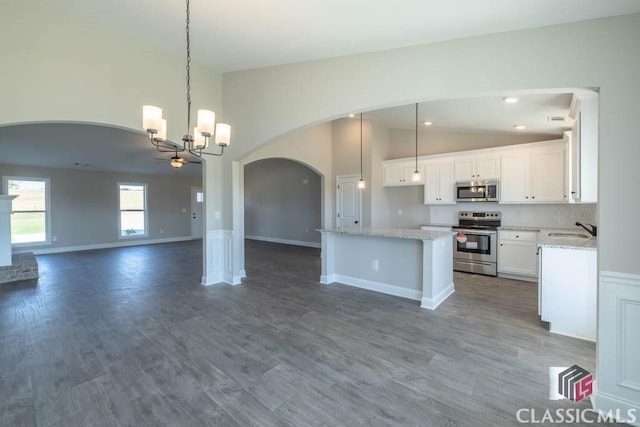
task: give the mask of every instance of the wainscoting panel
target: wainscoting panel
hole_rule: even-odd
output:
[[[594,401],[596,409],[606,412],[620,410],[623,416],[632,409],[639,420],[625,419],[633,425],[639,425],[640,415],[640,275],[602,271],[599,278],[598,340],[597,357],[597,390]]]
[[[206,266],[205,268],[206,274],[202,281],[202,285],[210,285],[224,282],[228,284],[239,284],[234,279],[232,266],[233,232],[229,230],[210,230],[206,232]]]

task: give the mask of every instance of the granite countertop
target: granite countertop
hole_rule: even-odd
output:
[[[540,227],[522,226],[501,226],[497,228],[499,229],[497,230],[514,231],[529,231],[538,232],[542,229]]]
[[[568,249],[591,250],[597,250],[597,237],[591,237],[583,238],[577,237],[555,237],[547,235],[550,233],[557,232],[576,233],[586,235],[585,233],[580,233],[573,230],[542,229],[539,235],[537,246],[541,247],[564,248]]]
[[[454,232],[434,231],[426,231],[415,229],[399,229],[377,228],[363,228],[355,226],[356,227],[333,228],[316,230],[320,232],[328,232],[342,234],[356,235],[376,237],[395,238],[419,240],[436,240],[453,236]]]
[[[439,227],[452,228],[450,227],[457,226],[457,224],[442,224],[431,223],[427,224],[420,224],[420,226]]]

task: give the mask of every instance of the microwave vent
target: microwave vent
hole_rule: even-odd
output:
[[[562,116],[548,116],[547,119],[548,122],[560,122],[564,123],[566,121],[566,117]]]

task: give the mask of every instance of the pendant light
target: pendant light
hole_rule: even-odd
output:
[[[422,178],[421,174],[418,168],[418,103],[416,103],[416,120],[415,124],[416,128],[415,145],[415,170],[412,176],[412,181],[415,182],[420,182]]]
[[[362,174],[363,169],[362,164],[363,166],[363,134],[362,130],[363,126],[363,115],[364,114],[360,113],[360,179],[357,185],[358,189],[365,189],[366,185],[366,183],[364,179],[363,178],[363,172]]]
[[[191,60],[190,39],[190,1],[186,0],[186,84],[187,118],[186,134],[182,137],[183,145],[179,147],[167,141],[167,122],[162,116],[162,108],[150,105],[143,106],[143,128],[148,135],[151,142],[159,152],[183,152],[188,150],[191,154],[200,157],[204,154],[218,156],[222,156],[225,147],[230,146],[230,135],[231,129],[229,124],[215,122],[215,112],[208,110],[198,110],[196,127],[191,128],[190,64]],[[214,153],[204,151],[209,145],[210,138],[220,148],[220,152]],[[179,167],[176,163],[173,167]]]

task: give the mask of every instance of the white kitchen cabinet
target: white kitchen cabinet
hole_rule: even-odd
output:
[[[500,177],[500,157],[497,153],[490,155],[464,156],[455,159],[454,167],[455,173],[455,181],[466,181],[477,180],[496,179]]]
[[[501,164],[500,203],[559,203],[568,201],[568,192],[566,174],[566,148],[563,140],[559,140],[552,143],[539,146],[510,150],[503,153]]]
[[[426,162],[425,174],[424,201],[425,204],[455,204],[454,189],[454,161],[449,159],[441,159]]]
[[[539,287],[541,320],[548,322],[550,332],[593,341],[596,339],[597,295],[597,252],[594,250],[541,246]]]
[[[538,275],[537,258],[537,247],[538,233],[533,231],[498,230],[498,258],[497,269],[499,274],[502,273],[519,276],[525,280],[535,281]]]
[[[383,186],[402,186],[421,185],[425,183],[425,162],[421,160],[418,161],[418,169],[421,173],[421,180],[416,182],[412,180],[413,174],[416,167],[415,159],[403,159],[399,160],[383,161]]]

